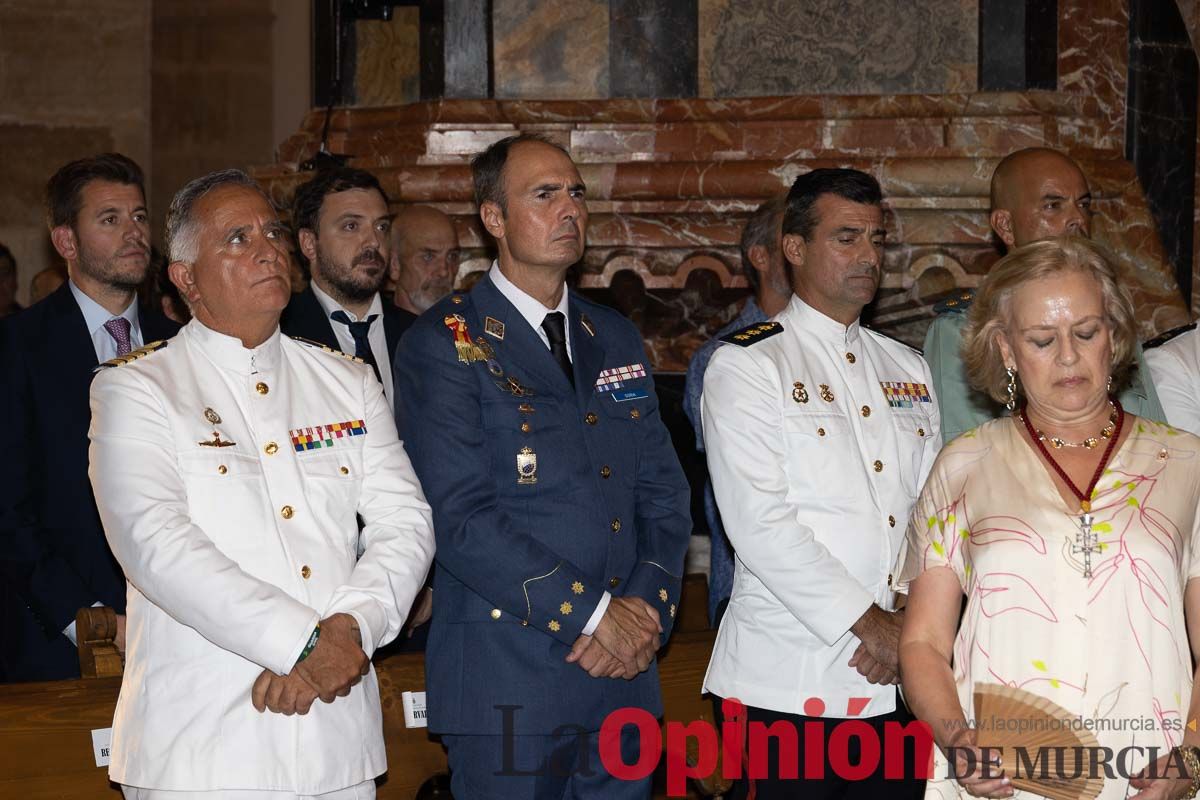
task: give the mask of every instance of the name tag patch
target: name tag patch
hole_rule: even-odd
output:
[[[881,381],[880,385],[889,406],[893,408],[912,408],[915,403],[931,403],[931,398],[927,387],[924,383],[902,382],[891,382]]]
[[[302,428],[288,431],[296,453],[326,447],[333,447],[336,441],[347,437],[363,435],[367,432],[364,420],[356,420]]]
[[[623,402],[640,399],[644,399],[649,397],[649,392],[642,390],[625,390],[621,391],[615,391],[611,394],[615,402]]]
[[[639,363],[615,368],[607,369],[600,372],[595,385],[597,390],[601,392],[610,391],[621,388],[627,381],[646,376],[646,371],[643,364]]]

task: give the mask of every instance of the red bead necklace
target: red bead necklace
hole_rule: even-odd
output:
[[[1080,490],[1053,457],[1030,422],[1024,404],[1018,414],[1031,438],[1041,453],[1080,501],[1081,512],[1091,512],[1090,498],[1104,470],[1121,435],[1125,414],[1119,401],[1115,399],[1111,400],[1117,410],[1115,431],[1109,440],[1090,482],[1084,491]]]

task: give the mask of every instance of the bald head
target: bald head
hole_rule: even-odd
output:
[[[990,198],[991,206],[990,223],[993,230],[1008,248],[1018,247],[1029,242],[1065,234],[1090,236],[1091,197],[1086,178],[1077,164],[1066,155],[1048,148],[1028,148],[1011,154],[1000,162],[992,176]]]
[[[420,314],[452,291],[459,264],[459,246],[456,230],[450,218],[438,209],[427,206],[410,206],[400,211],[393,221],[392,234],[391,278],[395,285],[394,301],[396,305],[413,313]]]

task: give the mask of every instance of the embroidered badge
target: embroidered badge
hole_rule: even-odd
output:
[[[625,366],[603,370],[599,374],[595,384],[597,391],[604,392],[620,388],[628,381],[646,376],[646,371],[643,364],[638,363]]]
[[[457,352],[459,362],[466,364],[478,361],[487,361],[486,357],[479,347],[471,341],[465,318],[458,314],[444,316],[444,323],[454,336],[454,345]]]
[[[931,403],[931,397],[927,387],[924,383],[880,381],[880,385],[889,406],[895,408],[911,408],[916,403]]]
[[[537,483],[537,457],[535,452],[530,448],[526,446],[519,451],[516,457],[516,462],[518,477],[518,484],[533,484]]]
[[[834,395],[827,384],[820,384],[819,389],[819,395],[824,402],[833,402],[835,398]]]
[[[801,382],[794,382],[793,386],[792,395],[793,400],[797,403],[809,403],[809,396],[804,384]]]
[[[210,441],[201,441],[197,443],[201,446],[222,448],[232,446],[233,446],[237,443],[230,441],[221,439],[220,433],[216,431],[213,431],[213,439]]]
[[[289,435],[296,452],[300,452],[334,446],[336,440],[365,434],[367,431],[364,420],[355,420],[290,430]]]
[[[206,407],[204,410],[203,415],[208,422],[214,425],[219,425],[222,421],[220,416],[211,407]]]
[[[499,340],[503,340],[505,336],[505,324],[489,316],[485,318],[485,333]]]

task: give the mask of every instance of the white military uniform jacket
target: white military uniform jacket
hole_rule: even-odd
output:
[[[907,517],[940,446],[939,417],[928,367],[917,351],[854,323],[848,328],[793,297],[787,308],[768,323],[725,337],[705,373],[702,413],[708,464],[721,516],[736,556],[732,596],[720,627],[705,680],[705,691],[753,706],[786,713],[826,717],[875,716],[895,710],[895,687],[870,685],[848,662],[861,641],[848,630],[873,602],[890,611],[894,606],[891,570],[903,546]]]
[[[1166,421],[1172,426],[1200,436],[1200,330],[1193,327],[1156,346],[1148,346],[1144,352],[1154,386],[1166,416]]]
[[[346,697],[327,705],[317,701],[306,717],[257,712],[251,704],[251,686],[264,668],[283,675],[291,670],[319,619],[343,611],[357,619],[367,655],[396,636],[431,563],[434,548],[429,508],[398,436],[381,387],[370,369],[343,356],[275,334],[254,350],[193,320],[165,348],[99,373],[93,381],[90,474],[107,539],[128,578],[127,662],[115,717],[110,777],[121,784],[163,790],[285,790],[307,795],[341,789],[373,778],[386,770],[379,692],[373,669]]]

